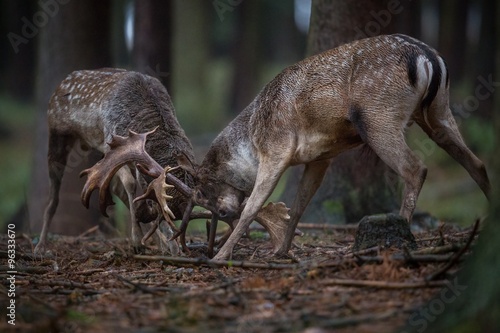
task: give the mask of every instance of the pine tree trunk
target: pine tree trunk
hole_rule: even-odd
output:
[[[35,136],[35,152],[31,186],[29,190],[28,204],[31,232],[37,232],[41,230],[43,212],[47,201],[48,193],[48,179],[47,158],[48,134],[46,113],[49,99],[56,87],[71,71],[79,69],[90,69],[110,66],[109,33],[110,0],[89,0],[87,1],[73,1],[60,5],[58,13],[49,19],[47,25],[40,30],[39,39],[37,79],[36,85],[37,125]],[[62,184],[59,206],[51,225],[50,232],[69,234],[78,234],[96,223],[100,215],[94,204],[94,209],[88,210],[80,203],[80,192],[83,187],[84,180],[78,177],[80,170],[95,163],[97,158],[77,148],[70,155],[68,163],[69,167],[65,173]]]
[[[259,40],[258,19],[261,5],[261,1],[244,1],[233,10],[235,11],[231,14],[236,16],[235,31],[235,35],[232,53],[234,64],[230,110],[234,114],[240,113],[252,100],[257,93],[257,88],[259,69]]]
[[[173,7],[172,2],[161,0],[135,0],[135,7],[134,42],[133,53],[133,65],[135,69],[143,73],[156,77],[166,86],[169,91],[172,68],[171,49],[172,33],[171,35],[172,27]]]

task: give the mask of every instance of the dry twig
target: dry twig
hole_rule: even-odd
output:
[[[356,287],[369,287],[385,289],[405,289],[428,288],[439,288],[443,287],[447,285],[447,281],[434,281],[412,282],[397,282],[383,281],[363,280],[341,279],[327,279],[320,282],[323,285],[336,285]]]
[[[460,251],[456,253],[450,261],[445,265],[435,272],[429,275],[425,278],[427,281],[431,281],[441,276],[449,270],[452,266],[456,264],[469,248],[478,230],[480,221],[478,218],[475,223],[466,244],[463,247]]]
[[[134,258],[139,260],[154,261],[162,261],[166,264],[177,266],[193,265],[197,266],[220,267],[238,267],[243,268],[266,269],[276,270],[291,269],[295,269],[299,267],[297,264],[287,264],[265,263],[260,263],[245,261],[215,261],[204,258],[190,258],[180,257],[158,256],[136,255],[135,254]]]

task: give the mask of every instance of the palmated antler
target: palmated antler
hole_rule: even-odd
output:
[[[259,211],[255,220],[260,224],[268,231],[273,248],[275,252],[281,247],[281,245],[285,240],[286,230],[289,226],[290,217],[289,210],[283,202],[275,203],[271,202],[266,206]]]
[[[139,170],[143,173],[155,178],[161,176],[164,172],[164,168],[157,163],[145,150],[145,145],[148,135],[156,131],[156,128],[146,133],[139,133],[129,130],[129,137],[124,137],[117,135],[113,135],[111,142],[108,143],[111,149],[106,153],[103,159],[98,162],[92,167],[81,172],[80,177],[87,174],[88,178],[82,191],[81,198],[83,205],[88,208],[91,194],[96,188],[99,188],[99,207],[102,214],[107,217],[106,210],[108,205],[114,204],[108,189],[112,178],[117,171],[123,166],[128,163],[136,163]],[[180,193],[191,198],[191,189],[172,174],[166,172],[165,177],[167,182],[175,186]]]
[[[149,184],[144,194],[134,199],[134,203],[140,200],[150,199],[157,202],[161,210],[163,217],[174,231],[178,231],[176,227],[172,220],[176,218],[173,213],[168,206],[167,201],[174,198],[166,193],[169,188],[173,188],[175,186],[170,185],[165,182],[167,174],[177,169],[178,167],[170,168],[172,167],[167,166],[162,173]]]

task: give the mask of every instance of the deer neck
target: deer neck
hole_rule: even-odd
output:
[[[259,163],[254,145],[252,141],[248,125],[248,120],[252,114],[245,109],[230,125],[226,127],[214,141],[203,163],[204,166],[208,166],[213,174],[217,175],[218,179],[224,179],[227,184],[243,192],[248,196],[254,187]]]

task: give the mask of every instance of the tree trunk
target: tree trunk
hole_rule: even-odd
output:
[[[31,232],[38,232],[41,228],[43,211],[46,204],[48,193],[48,180],[47,157],[48,136],[46,112],[49,99],[56,87],[71,71],[79,69],[89,69],[110,66],[109,33],[110,0],[89,0],[87,1],[73,1],[60,5],[58,14],[51,17],[46,26],[40,29],[38,49],[38,62],[36,87],[37,93],[37,126],[35,136],[35,151],[33,172],[28,204],[29,209]],[[65,173],[62,184],[59,206],[50,229],[53,233],[77,234],[95,224],[100,215],[96,209],[86,210],[80,201],[80,192],[85,181],[78,177],[80,170],[93,164],[98,160],[94,157],[89,157],[87,153],[78,148],[71,152],[68,163],[69,167]]]
[[[470,80],[475,80],[479,76],[486,78],[491,74],[496,72],[496,68],[500,63],[498,62],[499,48],[497,41],[499,36],[499,31],[495,27],[496,22],[497,24],[500,7],[497,0],[483,0],[480,2],[481,6],[481,23],[479,43],[477,50],[477,56],[475,58],[476,67],[475,76]],[[489,99],[482,100],[476,113],[480,117],[487,121],[492,118],[493,106],[493,98],[487,98]],[[472,95],[476,91],[471,91]]]
[[[362,147],[341,154],[334,158],[321,185],[305,212],[302,219],[309,222],[348,223],[359,221],[363,216],[377,213],[390,212],[399,208],[399,184],[396,176],[374,153]],[[348,0],[313,0],[312,5],[311,20],[308,41],[308,55],[312,55],[357,39],[389,32],[394,21],[394,17],[403,9],[400,8],[391,13],[387,2],[383,0],[373,1],[366,0],[360,1]],[[282,199],[286,202],[292,202],[297,190],[298,183],[303,167],[294,167],[290,173]]]
[[[236,7],[232,15],[236,15],[235,34],[232,53],[234,62],[230,111],[235,114],[240,113],[252,100],[256,94],[259,71],[259,47],[261,44],[259,38],[259,21],[255,18],[259,17],[261,1],[245,1]]]
[[[465,74],[466,52],[467,48],[463,46],[467,41],[467,18],[469,6],[468,5],[469,0],[463,0],[459,6],[455,0],[444,0],[439,3],[440,18],[439,35],[439,51],[447,61],[447,65],[449,72],[451,82],[458,82],[463,79]]]
[[[135,7],[134,42],[133,53],[133,65],[135,69],[143,73],[156,77],[170,90],[171,86],[170,80],[172,71],[171,46],[171,37],[173,12],[173,6],[171,1],[157,0],[135,0]]]
[[[0,88],[16,98],[26,101],[33,99],[35,78],[33,74],[35,69],[35,56],[36,44],[34,40],[26,37],[31,37],[31,33],[22,35],[22,26],[25,24],[22,18],[32,21],[33,15],[38,9],[34,1],[4,1],[0,4],[1,8],[0,19],[2,22],[2,38],[6,38],[10,41],[0,51],[0,72],[2,79],[0,84]]]
[[[421,1],[405,1],[403,9],[395,18],[395,22],[394,31],[400,33],[406,34],[415,38],[421,39],[422,31],[421,21],[422,15],[422,5]]]
[[[127,68],[131,62],[131,50],[133,46],[127,38],[127,27],[126,25],[130,16],[133,16],[134,3],[121,0],[112,0],[110,28],[112,38],[111,41],[111,45],[112,63],[114,67],[121,68]]]

